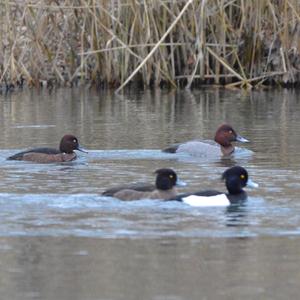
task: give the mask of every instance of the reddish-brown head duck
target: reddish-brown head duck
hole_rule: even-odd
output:
[[[219,126],[216,132],[214,141],[215,140],[221,147],[221,152],[225,155],[229,155],[233,153],[235,149],[233,145],[232,146],[232,142],[240,142],[244,143],[249,141],[238,134],[236,132],[230,125],[226,124],[221,124],[223,125]]]
[[[218,128],[216,132],[214,140],[221,146],[219,148],[218,145],[214,144],[209,141],[203,141],[195,140],[180,144],[176,144],[170,147],[163,150],[164,152],[173,153],[187,153],[191,155],[203,157],[211,157],[228,156],[233,154],[235,150],[234,146],[233,146],[232,142],[240,142],[244,143],[249,141],[238,134],[236,132],[230,125],[226,124],[221,124]]]
[[[49,148],[36,148],[24,151],[16,154],[7,158],[9,160],[17,160],[30,161],[38,163],[44,163],[65,162],[72,161],[76,159],[76,153],[73,151],[76,150],[86,152],[81,148],[77,138],[73,135],[68,134],[68,135],[63,136],[60,142],[59,149]]]

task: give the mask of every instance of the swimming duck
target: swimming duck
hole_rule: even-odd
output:
[[[247,193],[242,189],[245,187],[258,187],[258,184],[249,179],[248,173],[245,168],[239,166],[235,166],[228,169],[222,174],[222,178],[225,182],[228,193],[223,193],[218,191],[212,190],[199,191],[194,193],[187,193],[177,196],[175,200],[181,201],[192,206],[198,206],[196,207],[207,206],[226,206],[232,204],[241,202],[247,198]]]
[[[211,157],[224,156],[228,156],[233,154],[235,150],[234,145],[233,147],[232,142],[240,142],[244,143],[249,141],[238,134],[236,132],[230,125],[226,124],[221,124],[218,128],[216,132],[214,140],[220,147],[214,143],[213,144],[209,141],[201,141],[195,140],[173,145],[163,150],[163,152],[172,153],[187,153],[191,155],[198,156]]]
[[[77,156],[74,150],[85,152],[80,146],[77,138],[73,135],[68,134],[63,136],[60,142],[59,149],[49,148],[36,148],[20,152],[14,155],[7,158],[9,160],[15,160],[30,161],[40,163],[66,162],[75,160]]]
[[[132,200],[151,199],[158,199],[167,200],[175,197],[177,193],[175,186],[184,186],[184,183],[178,179],[176,172],[171,169],[167,168],[163,168],[155,171],[157,175],[156,178],[155,185],[143,184],[134,184],[117,187],[104,191],[102,194],[106,196],[111,196],[119,199],[128,201]]]

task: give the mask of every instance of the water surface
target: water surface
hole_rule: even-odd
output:
[[[0,179],[0,279],[0,292],[8,299],[231,299],[270,299],[295,298],[299,293],[300,258],[299,251],[300,220],[299,183],[300,111],[298,91],[267,90],[250,92],[209,89],[191,92],[159,91],[129,92],[122,96],[80,88],[56,90],[50,94],[46,91],[23,91],[0,97]],[[225,190],[220,178],[225,169],[236,164],[246,167],[252,179],[260,184],[259,190],[248,190],[249,198],[243,205],[220,208],[193,208],[177,202],[137,201],[126,203],[100,195],[104,189],[123,182],[146,181],[153,182],[155,168],[172,167],[189,186],[181,191],[211,188]],[[173,143],[194,139],[212,139],[219,123],[227,122],[252,143],[240,146],[253,151],[252,155],[242,155],[233,159],[208,159],[161,153],[161,149]],[[80,153],[77,162],[47,165],[24,162],[7,161],[6,157],[20,150],[34,146],[57,146],[61,137],[67,133],[74,133],[89,153]]]

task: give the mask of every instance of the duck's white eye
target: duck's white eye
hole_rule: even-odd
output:
[[[173,175],[169,175],[169,177],[171,180],[174,176]]]
[[[234,132],[231,130],[229,130],[229,133],[232,134]]]
[[[76,143],[77,143],[77,139],[73,139],[73,142]]]
[[[243,174],[241,175],[240,176],[241,179],[245,179],[245,175]]]

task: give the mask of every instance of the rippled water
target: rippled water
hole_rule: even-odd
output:
[[[3,278],[0,291],[8,299],[208,299],[258,298],[269,299],[297,298],[299,290],[295,280],[300,274],[299,238],[300,234],[299,168],[300,132],[300,111],[298,91],[271,90],[250,92],[213,89],[192,92],[180,91],[133,92],[118,97],[113,94],[82,89],[61,90],[52,93],[31,91],[18,92],[8,96],[0,95],[0,211],[0,273]],[[178,202],[138,201],[127,203],[100,195],[105,188],[126,182],[143,181],[154,182],[154,169],[162,167],[172,167],[189,186],[181,191],[211,188],[225,190],[220,178],[224,169],[236,164],[246,167],[252,179],[261,185],[257,190],[248,190],[248,201],[242,205],[220,208],[193,208]],[[242,155],[229,160],[196,158],[185,155],[162,154],[161,149],[173,143],[193,139],[212,139],[217,126],[224,121],[231,123],[238,132],[252,142],[244,145],[254,154],[242,150]],[[57,146],[60,139],[66,133],[74,133],[89,153],[80,153],[77,162],[47,165],[24,162],[7,161],[6,157],[22,149],[34,146]]]

